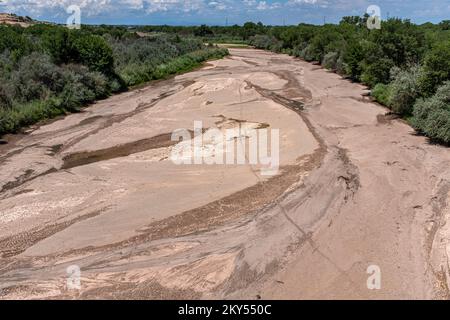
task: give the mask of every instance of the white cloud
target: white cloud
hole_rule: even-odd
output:
[[[304,21],[321,22],[324,15],[337,21],[344,15],[358,15],[364,13],[369,4],[374,2],[371,0],[0,0],[0,12],[9,12],[31,16],[38,19],[52,20],[57,17],[61,19],[67,16],[66,9],[71,5],[78,5],[81,9],[82,17],[91,18],[85,20],[96,21],[98,16],[103,21],[116,21],[121,17],[128,21],[138,20],[148,16],[157,17],[159,12],[164,12],[162,16],[170,21],[171,16],[177,18],[187,17],[186,21],[192,21],[196,22],[200,19],[208,21],[214,21],[226,16],[237,22],[253,19],[255,15],[266,16],[265,21],[279,21],[281,15],[293,21]],[[422,2],[414,0],[377,0],[378,4],[384,13],[390,12],[391,15],[423,20],[435,20],[448,17],[450,11],[449,0],[429,0]],[[264,11],[269,11],[278,8],[284,8],[277,14],[268,14],[264,15]]]
[[[318,0],[291,0],[291,2],[295,3],[299,3],[314,4],[318,2]]]
[[[32,15],[39,15],[43,13],[47,13],[53,11],[65,12],[66,8],[72,5],[78,5],[82,11],[82,14],[87,16],[96,15],[102,13],[119,12],[125,10],[144,10],[149,13],[164,11],[174,11],[187,12],[200,10],[206,6],[204,0],[4,0],[0,5],[1,11],[15,12],[24,11]],[[220,3],[216,8],[221,8]]]
[[[277,2],[269,4],[265,1],[260,1],[257,6],[256,9],[259,10],[267,10],[276,9],[281,7],[281,4]]]
[[[288,3],[289,5],[293,5],[310,4],[315,4],[319,2],[319,0],[289,0]],[[326,3],[328,2],[326,1],[321,1]]]
[[[209,6],[217,10],[222,11],[228,9],[229,7],[224,3],[222,2],[212,1],[208,3],[208,7]]]

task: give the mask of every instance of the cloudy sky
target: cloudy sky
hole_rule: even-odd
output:
[[[65,12],[70,5],[78,5],[81,9],[82,23],[96,24],[100,23],[115,24],[161,24],[184,25],[210,24],[221,25],[241,24],[246,21],[262,22],[266,24],[280,25],[285,24],[296,24],[302,22],[322,24],[324,20],[328,22],[338,22],[342,16],[363,14],[370,5],[379,5],[383,19],[389,16],[408,18],[418,23],[430,21],[435,22],[450,18],[450,0],[0,0],[0,12],[10,12],[38,19],[57,22],[65,22],[69,15]]]

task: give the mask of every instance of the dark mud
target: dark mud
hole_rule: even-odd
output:
[[[171,133],[167,133],[149,138],[131,142],[99,150],[82,152],[73,153],[63,157],[63,164],[61,169],[68,169],[93,163],[112,159],[120,157],[125,157],[137,153],[153,149],[172,146],[178,143],[178,141],[171,141]]]

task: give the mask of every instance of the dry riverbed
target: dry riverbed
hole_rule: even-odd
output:
[[[363,98],[365,88],[318,67],[287,56],[251,49],[230,49],[231,56],[207,64],[204,68],[100,101],[78,114],[73,114],[33,129],[27,135],[6,137],[11,142],[0,147],[0,298],[50,298],[61,299],[123,298],[128,299],[204,298],[292,299],[303,298],[448,298],[447,244],[450,237],[448,199],[450,188],[450,153],[448,148],[430,144],[404,123],[384,116],[387,110]],[[277,175],[263,176],[260,165],[206,165],[176,165],[169,157],[178,142],[171,139],[171,133],[180,128],[194,131],[194,121],[202,121],[204,136],[212,129],[278,129],[280,134],[280,169]],[[378,266],[381,273],[381,289],[367,289],[368,266]],[[68,272],[73,266],[80,267],[80,288],[68,288]]]

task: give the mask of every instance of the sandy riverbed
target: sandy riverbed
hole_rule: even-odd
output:
[[[449,213],[447,202],[450,189],[450,154],[447,148],[431,145],[401,121],[385,118],[386,110],[362,97],[365,89],[323,69],[287,56],[250,49],[231,49],[232,56],[211,63],[199,70],[101,101],[82,112],[42,126],[2,147],[0,157],[0,297],[7,298],[260,298],[447,298],[446,273],[446,249],[449,233],[444,225]],[[261,176],[260,165],[176,165],[169,159],[176,142],[170,140],[171,133],[178,128],[193,129],[194,121],[202,121],[205,135],[212,128],[223,130],[231,128],[278,129],[280,133],[280,172],[273,176]],[[366,270],[371,265],[379,265],[382,276],[382,289],[368,291]],[[81,290],[70,290],[67,286],[67,266],[81,267]]]

